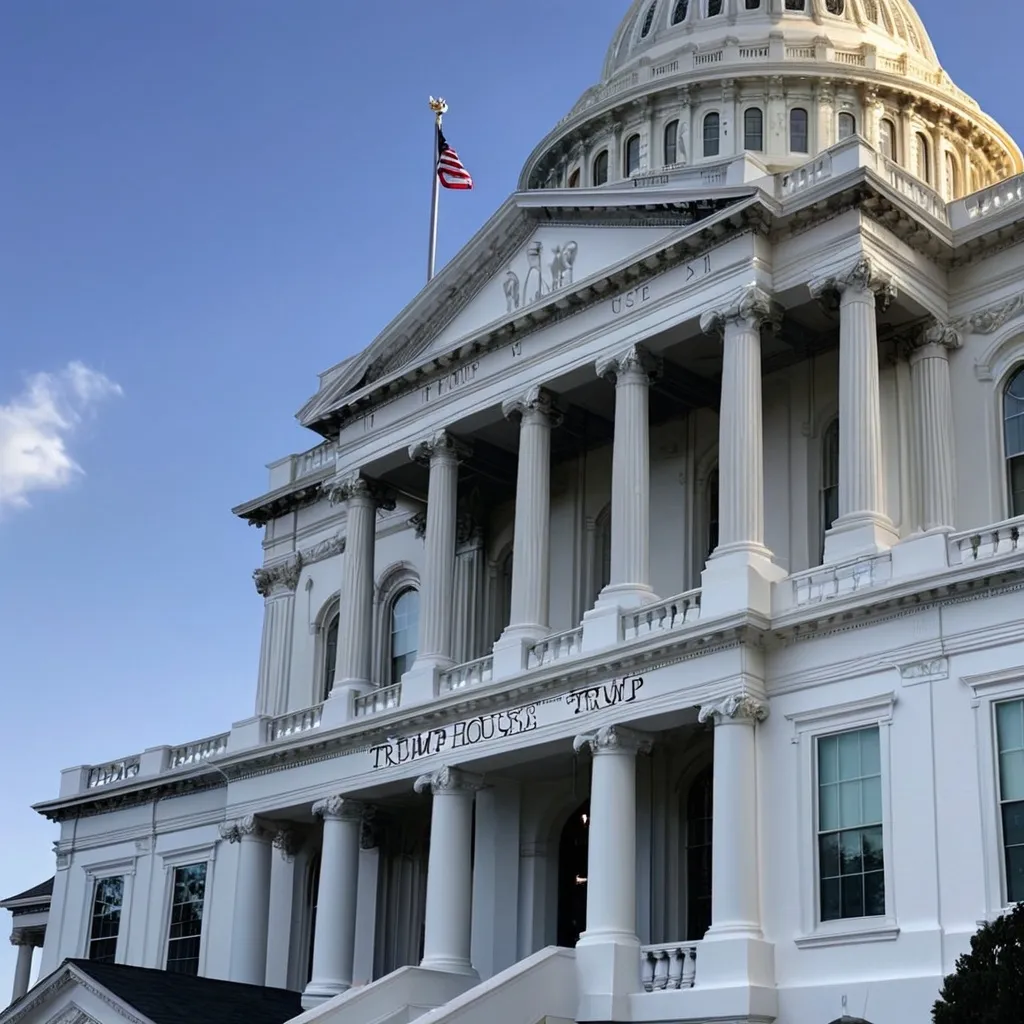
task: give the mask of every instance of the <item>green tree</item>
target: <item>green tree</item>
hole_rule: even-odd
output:
[[[958,957],[954,973],[946,977],[933,1011],[933,1024],[1020,1024],[1024,1019],[1024,903],[1018,903],[1011,911],[981,927],[971,940],[971,952]]]

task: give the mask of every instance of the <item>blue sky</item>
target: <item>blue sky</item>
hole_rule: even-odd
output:
[[[30,803],[56,795],[60,769],[216,733],[252,713],[263,606],[249,578],[260,557],[260,533],[231,517],[229,508],[265,489],[265,463],[317,442],[294,422],[294,413],[316,388],[316,374],[369,342],[423,283],[431,168],[430,92],[450,100],[447,135],[475,176],[475,191],[442,195],[439,259],[447,260],[513,189],[529,150],[599,75],[604,50],[628,3],[622,0],[508,6],[480,0],[363,4],[348,0],[6,0],[0,6],[0,239],[0,683],[4,724],[0,891],[7,896],[52,874],[55,828],[29,810]],[[1024,116],[1012,85],[1024,8],[1003,4],[996,33],[989,18],[966,18],[961,0],[924,0],[918,5],[951,76],[1018,139],[1024,139]],[[15,951],[0,940],[0,1006],[8,993]],[[31,436],[36,457],[15,462],[8,452]]]

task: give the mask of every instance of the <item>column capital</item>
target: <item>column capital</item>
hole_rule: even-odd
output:
[[[732,694],[723,699],[701,706],[697,720],[702,724],[713,718],[716,725],[721,724],[725,721],[748,721],[752,723],[763,722],[769,717],[769,708],[767,704],[747,694]]]
[[[470,445],[454,437],[448,431],[440,430],[410,446],[409,451],[409,457],[412,461],[428,466],[432,460],[447,460],[458,463],[465,460],[471,455],[472,449]]]
[[[377,481],[369,479],[357,472],[346,474],[338,474],[327,483],[326,488],[329,500],[332,505],[344,503],[355,500],[372,501],[376,507],[392,510],[397,506],[394,492]]]
[[[303,562],[302,554],[293,554],[278,562],[254,570],[252,576],[257,592],[264,598],[284,595],[295,592],[301,573]]]
[[[577,735],[573,741],[573,750],[577,753],[586,746],[595,757],[605,754],[614,753],[649,753],[653,743],[652,739],[646,734],[624,726],[606,726],[593,731]]]
[[[413,528],[416,538],[422,540],[425,538],[427,521],[427,512],[425,510],[417,513],[408,520],[408,525]]]
[[[700,327],[703,333],[722,335],[727,324],[734,323],[752,330],[766,324],[776,329],[780,325],[783,313],[782,307],[772,299],[768,293],[754,284],[744,288],[730,299],[725,305],[716,309],[706,311],[700,318]]]
[[[505,400],[502,404],[503,415],[510,420],[534,418],[544,421],[553,429],[560,425],[564,417],[552,392],[540,386],[535,386],[518,396]]]
[[[445,766],[434,772],[425,774],[416,779],[414,785],[415,792],[421,793],[429,789],[434,796],[456,792],[474,792],[482,788],[484,784],[483,776],[454,767]]]
[[[651,383],[661,375],[663,360],[653,355],[641,345],[634,344],[614,355],[601,357],[596,363],[597,376],[619,383]]]
[[[808,285],[812,298],[820,300],[833,293],[841,295],[848,293],[865,292],[873,294],[883,309],[897,296],[897,287],[891,275],[879,269],[868,256],[861,255],[833,272],[811,280]]]
[[[301,844],[299,834],[290,827],[282,827],[273,836],[273,845],[280,853],[283,860],[291,863]]]
[[[35,948],[43,946],[42,937],[38,929],[20,928],[14,928],[10,936],[10,943],[15,946],[20,947],[29,947]]]
[[[231,844],[249,839],[261,841],[270,840],[274,833],[274,829],[256,815],[248,815],[233,821],[223,822],[218,826],[221,839]]]
[[[936,320],[929,320],[896,339],[896,357],[908,358],[912,364],[922,357],[938,355],[944,357],[951,351],[961,347],[960,325],[954,322],[944,322]]]
[[[366,811],[365,805],[361,802],[338,794],[321,799],[312,805],[312,815],[328,820],[355,821],[361,821]]]

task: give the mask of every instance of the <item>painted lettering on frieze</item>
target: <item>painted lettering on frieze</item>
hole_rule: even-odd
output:
[[[639,690],[643,687],[644,681],[642,676],[634,676],[611,680],[603,684],[569,692],[565,697],[565,701],[575,715],[602,710],[623,703],[631,703],[637,700]]]
[[[457,368],[444,376],[423,386],[421,390],[423,404],[444,397],[461,388],[475,380],[481,364],[477,361],[474,362]]]
[[[648,283],[630,290],[619,296],[614,297],[611,301],[612,314],[617,316],[649,302],[652,296],[651,287]]]

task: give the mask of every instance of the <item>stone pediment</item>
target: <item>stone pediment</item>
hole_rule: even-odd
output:
[[[510,322],[586,280],[654,248],[689,225],[739,198],[734,189],[730,196],[710,198],[678,194],[672,204],[639,204],[634,194],[606,195],[602,207],[560,207],[537,205],[530,196],[514,195],[476,236],[406,308],[367,349],[321,376],[321,389],[297,414],[304,426],[322,424],[349,396],[358,395],[391,376],[450,351],[461,340],[489,326]]]

